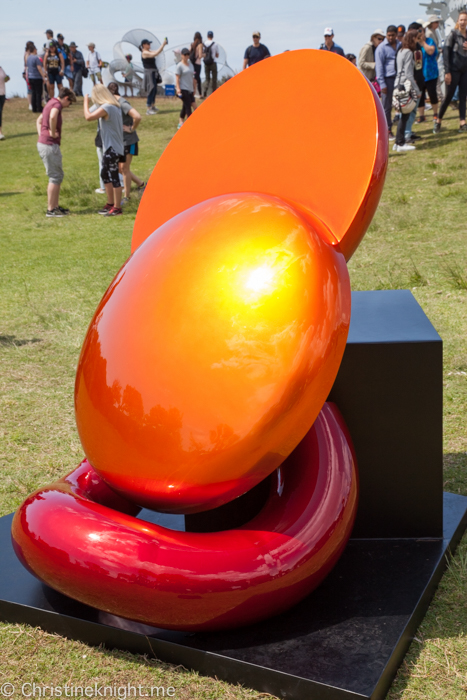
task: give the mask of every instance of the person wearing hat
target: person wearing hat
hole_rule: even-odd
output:
[[[205,78],[205,85],[203,95],[204,99],[207,95],[210,85],[213,93],[217,88],[217,63],[216,61],[219,57],[219,49],[217,44],[214,40],[214,35],[212,31],[207,31],[207,39],[204,45],[204,56]]]
[[[188,48],[181,49],[181,60],[177,65],[175,72],[176,86],[176,92],[178,97],[182,100],[183,104],[180,114],[178,128],[181,128],[184,122],[192,113],[192,104],[194,101],[194,95],[196,88],[196,78],[194,69],[189,59],[190,52]]]
[[[320,50],[326,50],[335,53],[344,57],[345,53],[343,48],[333,42],[334,34],[332,27],[327,27],[324,31],[324,43],[320,45]]]
[[[384,41],[385,36],[383,30],[377,29],[371,34],[370,41],[365,44],[360,51],[358,59],[358,66],[361,72],[366,76],[369,81],[373,83],[376,77],[376,72],[375,53],[376,49],[382,41]]]
[[[60,150],[62,123],[62,110],[69,107],[72,103],[76,102],[76,97],[71,89],[62,87],[59,92],[58,98],[52,97],[47,103],[37,120],[36,124],[39,137],[37,145],[38,152],[43,162],[49,182],[47,192],[47,208],[46,217],[51,218],[61,218],[65,215],[69,214],[69,210],[62,208],[59,204],[60,187],[64,177],[62,165],[62,155]]]
[[[404,37],[406,32],[406,27],[403,25],[401,24],[397,26],[397,40],[401,42]]]
[[[163,50],[167,43],[167,38],[165,38],[160,47],[155,50],[151,50],[152,41],[148,39],[142,39],[140,47],[142,62],[144,68],[143,89],[147,94],[147,115],[152,115],[156,114],[158,110],[155,106],[155,102],[157,91],[157,85],[161,80],[159,71],[156,64],[156,58]]]
[[[270,57],[270,53],[267,47],[260,43],[261,35],[260,31],[254,31],[252,34],[253,44],[248,47],[245,52],[244,57],[243,66],[243,70],[268,57]]]
[[[101,72],[102,66],[102,60],[100,55],[95,49],[95,44],[91,42],[88,46],[89,51],[86,63],[89,75],[94,85],[95,85],[97,81],[103,84]]]
[[[49,29],[45,31],[46,38],[46,42],[44,43],[43,48],[39,56],[42,60],[44,56],[51,43],[54,43],[57,47],[58,49],[58,43],[54,38],[54,32],[50,29]]]
[[[83,55],[79,50],[78,52],[76,43],[72,41],[69,46],[70,52],[69,56],[70,58],[70,63],[71,73],[73,77],[69,79],[70,87],[74,92],[76,96],[83,96],[82,87],[83,71],[85,67],[85,63]]]

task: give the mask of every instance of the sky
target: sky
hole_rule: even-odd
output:
[[[251,44],[252,31],[261,30],[262,41],[274,55],[287,49],[318,48],[323,39],[324,28],[330,26],[334,29],[336,43],[356,55],[375,29],[385,29],[388,24],[407,24],[425,15],[425,7],[421,7],[416,0],[329,0],[325,2],[313,0],[233,0],[228,3],[224,0],[212,1],[175,0],[163,3],[159,0],[81,0],[77,3],[46,0],[38,3],[31,0],[2,0],[0,35],[0,64],[11,79],[7,84],[7,96],[25,95],[25,83],[21,76],[25,42],[32,39],[39,48],[45,42],[45,29],[51,28],[55,34],[61,32],[68,44],[73,39],[85,54],[87,42],[93,41],[104,60],[113,60],[112,48],[129,29],[142,28],[149,30],[161,40],[167,35],[170,47],[192,40],[195,31],[200,31],[205,39],[208,30],[213,30],[216,39],[226,50],[229,64],[235,71],[241,69],[245,48]],[[85,81],[84,86],[87,91],[91,91],[91,81]]]

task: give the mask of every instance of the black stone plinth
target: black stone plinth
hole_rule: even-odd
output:
[[[6,622],[35,624],[52,633],[56,633],[91,644],[123,649],[134,653],[154,654],[158,659],[194,669],[204,674],[293,700],[356,700],[360,698],[378,700],[384,697],[415,632],[425,613],[446,564],[446,552],[453,551],[467,524],[467,497],[444,494],[444,539],[352,539],[338,564],[321,586],[305,600],[288,612],[257,625],[221,633],[190,634],[143,628],[132,632],[131,624],[118,618],[106,617],[97,611],[55,592],[43,585],[24,569],[15,556],[10,541],[11,515],[0,518],[0,618]],[[152,513],[152,520],[181,529],[183,517],[178,516],[157,517]]]

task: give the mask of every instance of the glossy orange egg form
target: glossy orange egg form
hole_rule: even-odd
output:
[[[327,52],[297,50],[266,60],[228,81],[198,109],[172,141],[157,164],[138,210],[133,237],[133,252],[104,295],[87,332],[77,370],[75,400],[77,427],[87,459],[69,476],[27,498],[13,521],[13,543],[23,564],[47,584],[69,596],[107,612],[165,628],[194,630],[227,628],[246,624],[285,610],[313,590],[335,564],[350,535],[357,507],[357,470],[349,436],[336,407],[325,403],[342,360],[350,319],[350,287],[346,264],[368,227],[382,191],[387,159],[387,129],[381,105],[369,82],[346,60]],[[275,471],[268,502],[254,520],[235,530],[205,534],[174,532],[136,518],[141,506],[171,513],[193,513],[212,509],[242,495]],[[282,113],[277,108],[277,84],[289,84],[292,104]]]

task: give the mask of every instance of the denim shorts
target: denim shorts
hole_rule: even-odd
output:
[[[50,84],[53,84],[62,85],[62,76],[61,76],[58,71],[57,73],[49,71],[48,74],[48,80]]]
[[[50,145],[37,142],[37,148],[40,156],[44,164],[49,181],[49,183],[58,185],[61,184],[64,178],[64,174],[62,166],[62,156],[59,144],[54,144]]]

